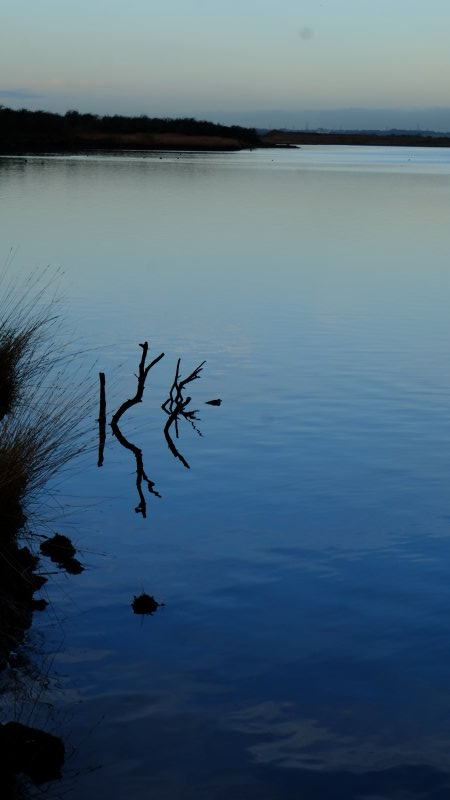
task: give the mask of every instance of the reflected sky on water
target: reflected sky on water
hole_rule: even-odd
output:
[[[95,418],[92,455],[56,486],[49,514],[52,526],[75,541],[86,569],[77,577],[55,576],[47,589],[53,608],[37,620],[65,689],[55,700],[73,715],[66,734],[75,747],[73,798],[117,796],[168,798],[442,798],[450,788],[450,538],[450,370],[449,271],[450,152],[441,149],[307,147],[297,150],[226,154],[145,154],[0,160],[3,252],[18,247],[12,266],[19,271],[50,264],[63,267],[67,324],[106,375],[109,417],[135,391],[140,342],[150,342],[149,358],[166,353],[149,375],[143,401],[120,420],[122,433],[143,451],[146,470],[162,496],[147,495],[147,519],[136,513],[134,458],[108,432],[104,467],[97,469]],[[201,379],[189,387],[203,437],[184,420],[178,444],[191,469],[173,458],[162,432],[168,418],[160,410],[172,383],[178,357],[185,375],[206,359]],[[132,615],[131,599],[145,591],[165,605],[149,618]],[[221,408],[206,403],[221,397]]]

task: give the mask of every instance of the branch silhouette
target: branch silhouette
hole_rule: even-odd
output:
[[[98,465],[98,467],[103,466],[104,460],[104,452],[106,437],[106,406],[105,383],[105,373],[101,372],[99,374],[100,387],[99,408],[99,415],[98,419],[99,429]]]
[[[155,496],[161,498],[161,494],[154,489],[155,483],[147,475],[145,471],[144,466],[142,450],[127,439],[121,431],[116,422],[111,424],[113,433],[116,437],[121,445],[133,453],[136,461],[136,486],[139,498],[139,502],[135,509],[135,513],[141,513],[144,519],[147,515],[147,504],[142,487],[144,481],[147,485],[148,491]]]
[[[138,369],[136,394],[133,397],[123,402],[112,418],[110,423],[113,435],[115,436],[121,445],[132,452],[135,458],[136,464],[136,486],[139,498],[139,502],[135,509],[136,513],[141,513],[144,518],[146,517],[147,505],[142,486],[144,481],[147,485],[148,491],[158,497],[162,497],[154,488],[155,484],[147,475],[145,471],[142,450],[127,439],[120,429],[118,423],[125,412],[138,403],[142,402],[146,379],[151,369],[165,356],[163,352],[146,366],[146,362],[148,351],[148,341],[138,345],[142,348],[142,354]]]
[[[181,359],[179,358],[177,362],[174,380],[170,389],[168,397],[161,407],[164,412],[168,415],[168,419],[164,427],[164,433],[169,449],[175,458],[179,459],[186,468],[190,470],[190,465],[177,448],[170,433],[170,428],[174,425],[175,433],[175,437],[179,439],[179,428],[178,424],[179,418],[183,418],[190,423],[196,432],[200,435],[202,435],[200,431],[195,424],[198,419],[198,409],[187,411],[186,409],[191,400],[189,396],[185,398],[183,395],[183,389],[190,383],[198,379],[206,361],[201,362],[186,378],[180,379],[180,367]]]
[[[146,379],[148,374],[152,367],[156,365],[164,356],[163,352],[153,360],[150,364],[146,366],[145,363],[148,351],[148,342],[138,344],[142,349],[142,354],[138,369],[137,384],[137,390],[135,396],[125,401],[119,408],[113,416],[111,422],[111,427],[118,422],[124,413],[130,408],[136,404],[142,402]]]

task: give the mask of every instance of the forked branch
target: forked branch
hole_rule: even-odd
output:
[[[183,393],[184,387],[200,377],[205,361],[201,362],[186,378],[180,380],[180,366],[181,358],[177,362],[174,380],[170,389],[168,397],[161,407],[164,412],[168,415],[168,419],[164,427],[164,433],[169,449],[175,457],[179,459],[184,466],[189,469],[189,464],[177,448],[170,433],[170,428],[174,425],[176,439],[179,438],[179,431],[178,422],[181,417],[190,423],[196,432],[200,435],[202,434],[195,424],[198,419],[197,415],[198,409],[187,411],[186,409],[191,400],[191,397],[184,398]]]
[[[145,364],[148,351],[148,342],[138,344],[142,349],[142,354],[138,369],[136,394],[131,398],[125,401],[119,408],[113,416],[111,422],[111,427],[118,422],[124,413],[130,408],[136,404],[142,402],[146,379],[150,370],[164,357],[164,353],[162,353],[154,359],[151,363],[146,366]]]
[[[135,509],[136,513],[141,513],[145,519],[147,506],[142,486],[143,482],[147,483],[148,492],[160,498],[160,494],[154,490],[155,483],[149,479],[145,471],[143,459],[142,450],[128,440],[123,434],[118,425],[119,420],[127,410],[138,403],[142,402],[146,379],[150,371],[163,357],[165,353],[162,353],[147,365],[145,364],[148,352],[148,341],[139,345],[142,349],[142,354],[138,369],[137,382],[137,387],[135,395],[123,403],[113,416],[110,423],[113,434],[122,446],[134,453],[136,464],[136,486],[139,498],[139,503]]]

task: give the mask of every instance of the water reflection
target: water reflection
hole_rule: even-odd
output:
[[[53,706],[49,703],[47,693],[51,683],[49,664],[38,665],[38,657],[28,640],[14,651],[10,652],[7,664],[1,673],[0,680],[1,709],[0,716],[0,796],[5,800],[24,799],[35,796],[34,787],[40,787],[61,778],[61,771],[65,761],[66,749],[62,738],[48,731]]]
[[[136,466],[136,487],[139,499],[139,503],[135,508],[135,512],[141,514],[145,519],[147,515],[147,504],[141,484],[145,483],[150,494],[160,498],[160,493],[154,489],[156,483],[151,480],[145,472],[143,454],[141,448],[129,441],[123,434],[118,425],[110,423],[114,434],[121,445],[132,452],[135,458]]]
[[[0,692],[4,701],[0,723],[0,759],[2,763],[0,786],[4,798],[29,797],[27,785],[38,786],[60,779],[65,757],[65,746],[63,740],[49,731],[39,718],[35,719],[33,711],[41,695],[48,688],[49,678],[41,675],[27,655],[27,645],[21,645],[25,630],[30,626],[32,610],[44,610],[49,603],[45,598],[31,599],[32,594],[43,586],[47,579],[43,573],[40,559],[25,547],[19,551],[27,571],[27,580],[31,580],[29,610],[16,624],[14,643],[5,644],[4,667]],[[136,377],[136,390],[133,396],[125,400],[112,416],[110,423],[112,433],[120,444],[134,455],[136,467],[136,485],[139,501],[135,510],[145,518],[147,513],[147,503],[144,491],[146,483],[149,494],[160,497],[145,469],[142,449],[128,439],[121,430],[119,423],[128,410],[142,401],[147,379],[151,370],[165,355],[161,353],[147,363],[149,346],[146,341],[139,345],[142,350]],[[184,419],[201,436],[197,425],[199,409],[188,409],[192,398],[186,395],[186,387],[200,377],[205,361],[202,362],[185,377],[181,377],[181,360],[177,359],[174,378],[167,398],[161,407],[167,418],[162,432],[172,454],[188,469],[189,465],[175,443],[180,434],[180,424]],[[68,574],[80,574],[85,568],[76,556],[78,551],[67,535],[56,533],[51,536],[33,535],[39,542],[40,555]],[[106,376],[100,372],[100,390],[98,467],[103,465],[106,440]],[[152,616],[164,603],[158,602],[153,596],[143,591],[134,596],[130,606],[136,615]],[[220,399],[205,401],[210,405],[220,405]],[[5,699],[14,695],[13,704]]]
[[[150,510],[158,511],[151,542],[135,506],[134,455],[117,445],[122,463],[107,465],[112,445],[105,452],[111,501],[104,502],[104,481],[94,483],[95,455],[90,472],[72,476],[70,490],[76,497],[93,496],[91,513],[81,507],[76,523],[92,546],[117,556],[85,572],[55,607],[70,618],[62,670],[80,691],[73,703],[77,739],[96,731],[77,765],[91,758],[105,767],[79,780],[76,798],[233,798],[329,800],[368,797],[431,799],[448,795],[450,546],[449,531],[449,296],[449,166],[389,166],[387,151],[303,151],[279,153],[267,168],[245,155],[224,159],[198,158],[198,170],[161,161],[32,162],[23,175],[4,170],[4,241],[20,242],[23,261],[75,264],[71,310],[107,349],[107,385],[127,356],[125,342],[144,342],[149,316],[167,354],[148,378],[162,377],[169,349],[173,355],[151,411],[164,461],[154,461],[154,429],[138,436],[129,425],[134,414],[148,427],[143,408],[135,407],[118,422],[127,437],[142,448],[146,471],[163,494],[163,470],[172,468],[175,487],[170,501],[151,508],[152,498],[141,484]],[[183,346],[182,376],[206,357],[218,379],[203,399],[218,398],[225,380],[231,413],[220,414],[215,437],[186,443],[170,428],[171,439],[195,471],[178,468],[162,431],[169,417],[158,409],[166,396]],[[242,715],[264,700],[294,703],[292,713],[259,730]],[[147,619],[134,617],[130,603],[144,589],[168,605]],[[121,342],[110,343],[120,307]],[[107,415],[136,389],[134,378]],[[189,385],[193,408],[205,409]],[[222,710],[236,715],[218,728]],[[130,502],[115,502],[125,485]]]
[[[1,700],[0,723],[0,796],[5,800],[32,797],[32,787],[38,787],[61,778],[61,772],[65,759],[65,745],[61,738],[46,730],[50,707],[48,701],[43,699],[51,682],[49,669],[38,666],[25,634],[32,623],[33,611],[45,611],[49,602],[44,598],[35,598],[34,594],[43,587],[47,580],[43,573],[40,559],[27,548],[11,544],[8,551],[3,546],[2,557],[5,568],[1,599],[0,662],[0,694]],[[40,553],[61,569],[71,574],[80,574],[84,568],[75,556],[76,550],[68,536],[56,534],[52,537],[44,537],[34,534],[33,539],[44,539],[40,544]],[[42,720],[41,707],[46,708]]]
[[[134,396],[124,401],[113,415],[110,424],[113,435],[122,446],[133,453],[136,465],[136,488],[139,501],[134,511],[145,518],[147,514],[147,503],[143,488],[146,484],[149,493],[160,498],[160,493],[154,489],[156,484],[148,475],[145,469],[142,449],[128,439],[119,426],[119,421],[126,412],[135,405],[142,402],[146,381],[150,370],[165,356],[162,352],[147,365],[147,359],[149,346],[147,341],[138,345],[143,349],[138,367],[136,392]],[[179,439],[180,421],[184,420],[188,422],[199,436],[203,436],[196,424],[198,420],[199,409],[188,409],[192,397],[184,395],[185,387],[199,378],[206,361],[202,362],[189,374],[182,379],[180,371],[181,358],[179,358],[176,365],[175,376],[166,399],[161,407],[168,418],[162,430],[170,452],[189,470],[191,466],[175,444],[171,431],[175,431],[175,439]],[[106,380],[104,372],[99,372],[99,416],[97,421],[99,426],[98,455],[98,467],[103,466],[106,440]],[[220,406],[221,399],[213,399],[205,403],[214,406]]]

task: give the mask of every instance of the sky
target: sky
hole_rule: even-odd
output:
[[[39,108],[63,112],[71,108],[96,113],[148,114],[158,116],[206,116],[239,121],[239,114],[251,123],[251,112],[306,112],[314,126],[314,112],[348,109],[383,109],[380,119],[388,127],[397,111],[414,110],[421,126],[427,125],[421,109],[450,107],[450,0],[275,0],[133,0],[13,0],[2,6],[0,61],[0,104],[16,107]]]

